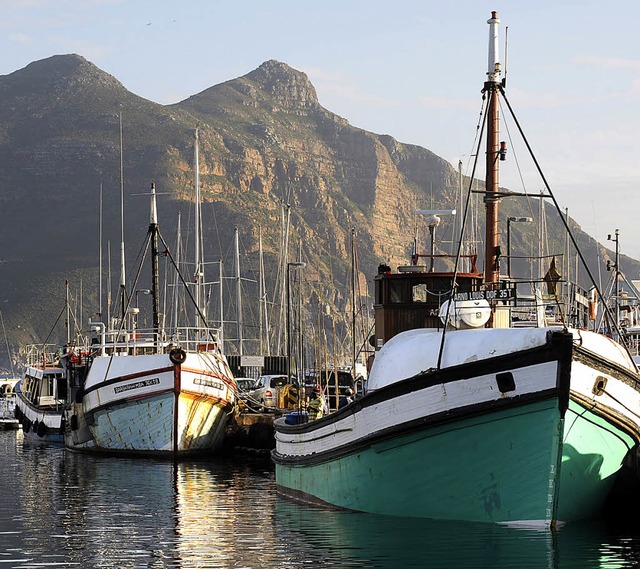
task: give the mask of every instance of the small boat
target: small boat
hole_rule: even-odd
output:
[[[91,344],[68,347],[62,357],[69,385],[69,403],[65,411],[65,442],[68,449],[77,450],[163,456],[175,458],[219,450],[222,444],[228,420],[235,409],[237,387],[214,332],[207,325],[201,307],[196,305],[200,326],[165,330],[160,324],[158,274],[158,232],[155,186],[151,187],[151,220],[147,237],[147,247],[151,249],[152,280],[153,328],[145,331],[137,326],[139,309],[131,305],[132,294],[117,327],[108,329],[102,322],[92,322],[94,336]],[[163,240],[166,255],[171,255]]]
[[[15,386],[15,417],[20,423],[26,437],[33,441],[63,443],[62,417],[67,395],[67,386],[65,372],[60,363],[59,353],[53,350],[51,345],[32,345],[27,347],[27,362],[25,367],[24,376]]]
[[[5,377],[0,379],[0,429],[16,429],[20,427],[19,421],[15,418],[16,401],[15,386],[19,380],[18,379]]]
[[[569,287],[568,300],[560,299],[557,273],[549,269],[546,278],[527,283],[530,296],[520,295],[512,277],[500,275],[499,258],[498,203],[505,195],[499,191],[497,169],[504,152],[498,138],[498,97],[504,96],[497,45],[499,19],[494,11],[490,19],[489,69],[483,91],[487,100],[487,184],[486,188],[487,230],[484,275],[477,270],[475,254],[462,259],[462,235],[457,255],[443,271],[433,265],[445,255],[413,255],[411,264],[394,270],[382,264],[375,278],[375,355],[365,395],[341,409],[312,422],[288,425],[285,417],[275,420],[276,448],[272,453],[279,492],[306,502],[377,514],[552,528],[599,514],[626,459],[634,458],[640,439],[640,375],[625,345],[589,329],[588,295],[583,289]],[[546,302],[538,288],[541,282],[549,288]],[[439,221],[438,212],[424,212],[433,215],[433,229]]]

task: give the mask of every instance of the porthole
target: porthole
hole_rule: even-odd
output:
[[[604,394],[607,382],[607,378],[603,376],[597,376],[592,389],[592,393],[597,396],[600,396]]]
[[[515,380],[511,372],[504,372],[496,375],[497,385],[501,393],[505,393],[515,391]]]

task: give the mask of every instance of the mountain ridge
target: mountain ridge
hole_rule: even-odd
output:
[[[94,313],[97,303],[98,191],[104,187],[104,235],[111,242],[112,263],[118,267],[120,187],[120,123],[122,119],[127,259],[136,259],[135,245],[147,227],[148,212],[143,200],[131,195],[147,192],[151,180],[158,186],[161,224],[171,242],[175,241],[175,213],[187,210],[193,199],[193,129],[200,127],[200,175],[206,228],[205,243],[210,259],[226,258],[237,225],[254,275],[259,225],[262,229],[269,264],[276,268],[280,239],[280,220],[285,210],[292,214],[291,250],[301,248],[308,267],[311,306],[330,304],[337,311],[347,311],[351,229],[357,229],[361,263],[359,283],[363,289],[380,262],[406,265],[413,237],[413,209],[432,201],[440,208],[454,207],[458,188],[457,173],[450,164],[427,149],[358,128],[320,105],[315,88],[306,75],[277,60],[268,60],[249,73],[208,88],[172,105],[160,105],[129,92],[119,81],[78,54],[52,56],[0,78],[0,220],[0,242],[13,244],[0,257],[0,266],[13,274],[0,288],[13,347],[46,338],[59,310],[61,281],[82,278],[86,313]],[[517,204],[505,202],[502,215],[523,214]],[[513,234],[514,251],[526,244],[523,237]],[[231,312],[234,306],[231,290],[224,293]],[[593,247],[593,239],[581,233],[581,240]],[[24,315],[36,305],[40,314]],[[551,222],[550,233],[559,231]],[[272,285],[277,275],[268,276]]]

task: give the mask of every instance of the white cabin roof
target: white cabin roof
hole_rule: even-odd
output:
[[[413,376],[423,371],[437,367],[438,357],[443,330],[427,329],[415,329],[400,333],[389,340],[376,355],[368,382],[368,390],[374,390]],[[447,331],[441,366],[443,368],[504,355],[541,346],[546,343],[548,332],[562,329],[561,328],[511,328],[507,329],[489,328]],[[570,329],[575,338],[584,348],[620,365],[632,371],[636,371],[636,366],[624,348],[606,336],[587,331]]]

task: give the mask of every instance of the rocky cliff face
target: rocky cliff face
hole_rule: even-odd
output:
[[[337,313],[346,314],[352,230],[356,230],[362,291],[379,263],[406,264],[414,234],[414,208],[454,208],[458,176],[451,165],[425,149],[352,127],[348,121],[321,107],[307,75],[273,59],[244,76],[210,88],[174,105],[164,107],[131,94],[118,81],[78,55],[54,56],[0,78],[0,241],[5,245],[0,256],[0,265],[6,277],[0,281],[0,304],[13,345],[46,338],[64,300],[64,279],[72,280],[86,320],[98,311],[97,282],[99,187],[103,187],[104,255],[109,241],[114,274],[118,265],[120,188],[120,119],[123,125],[123,156],[128,259],[134,259],[148,221],[147,201],[134,195],[146,192],[150,181],[157,182],[161,225],[169,243],[173,243],[178,211],[184,212],[182,230],[188,236],[189,207],[193,200],[193,130],[200,126],[200,175],[205,217],[207,259],[224,259],[229,272],[234,227],[238,226],[247,264],[243,270],[256,279],[258,235],[261,226],[271,289],[276,281],[282,220],[291,213],[290,261],[301,254],[306,263],[310,291],[309,314],[318,308],[318,302],[331,304]],[[246,302],[246,321],[255,320],[256,306]],[[228,314],[234,310],[233,294],[227,293]],[[257,294],[247,284],[247,295]]]
[[[212,128],[210,147],[205,154],[209,171],[218,171],[221,175],[204,182],[205,192],[221,200],[232,193],[235,204],[265,200],[282,200],[290,205],[301,225],[314,235],[325,231],[332,253],[342,259],[348,245],[351,227],[357,228],[371,246],[368,251],[370,265],[377,260],[405,263],[412,236],[412,210],[425,199],[425,192],[435,188],[434,194],[441,207],[451,207],[456,175],[450,165],[424,149],[401,144],[389,136],[379,136],[350,126],[348,122],[320,106],[314,89],[306,76],[277,61],[268,61],[246,76],[211,88],[176,105],[188,110]],[[220,129],[218,120],[237,125],[236,130]]]

